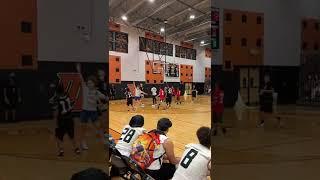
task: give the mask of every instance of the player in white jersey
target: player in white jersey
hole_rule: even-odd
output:
[[[151,91],[153,102],[153,108],[157,103],[157,99],[156,101],[157,93],[157,89],[154,85],[151,89]]]
[[[155,150],[153,155],[156,160],[152,162],[150,166],[146,169],[146,173],[156,180],[167,180],[172,178],[176,169],[175,166],[180,162],[180,158],[175,156],[174,149],[174,145],[171,139],[166,136],[167,133],[168,135],[169,130],[172,126],[172,122],[167,118],[162,118],[158,121],[157,125],[157,129],[153,130],[154,132],[159,133],[159,140],[160,144],[159,145]],[[164,160],[168,161],[170,162],[164,162]]]
[[[133,142],[137,139],[139,135],[143,134],[146,130],[143,128],[144,122],[144,117],[140,115],[136,115],[132,117],[129,123],[129,125],[124,126],[122,133],[122,134],[116,145],[116,149],[124,156],[129,157],[132,150],[132,146]],[[113,166],[112,167],[110,173],[111,177],[119,176],[119,169]],[[111,161],[117,161],[117,158],[112,157],[113,155],[111,157]]]
[[[198,129],[197,134],[200,144],[189,144],[187,145],[177,169],[172,180],[207,180],[207,176],[210,176],[211,164],[211,151],[210,149],[211,145],[211,141],[210,137],[211,133],[211,129],[207,127],[202,127]]]
[[[143,134],[146,130],[143,128],[144,122],[144,117],[140,115],[136,115],[132,117],[129,123],[129,125],[124,126],[121,137],[120,138],[117,143],[116,147],[119,152],[124,156],[125,156],[129,157],[132,150],[132,146],[133,142],[137,139],[139,135]]]
[[[134,87],[135,91],[135,100],[137,104],[136,108],[137,107],[140,107],[138,106],[144,107],[143,103],[142,102],[142,96],[147,95],[147,92],[146,94],[143,90],[142,92],[141,86],[136,86],[135,82],[133,82]]]

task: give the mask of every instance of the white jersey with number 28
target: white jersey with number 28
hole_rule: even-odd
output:
[[[144,128],[140,127],[132,127],[128,125],[126,125],[123,130],[120,138],[117,143],[116,147],[119,152],[124,156],[125,156],[129,157],[132,150],[132,146],[133,142],[137,139],[139,135],[144,134],[142,133],[146,130]]]
[[[210,149],[200,144],[187,144],[186,147],[180,162],[172,180],[207,180],[207,176],[209,175],[208,165],[211,159],[211,153]]]

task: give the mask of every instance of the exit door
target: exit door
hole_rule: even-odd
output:
[[[259,103],[259,93],[260,75],[259,68],[255,67],[251,68],[240,68],[240,93],[242,97],[244,102],[248,105],[258,105]]]

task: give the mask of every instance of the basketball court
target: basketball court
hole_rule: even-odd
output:
[[[131,112],[123,111],[123,108],[125,108],[124,101],[117,101],[111,104],[109,113],[111,121],[109,123],[109,127],[113,130],[111,134],[116,137],[119,137],[116,132],[121,132],[123,127],[127,125],[132,116],[139,114],[143,115],[145,118],[145,123],[144,127],[148,130],[152,130],[156,128],[157,122],[160,118],[168,118],[172,121],[173,125],[168,134],[168,136],[173,140],[175,148],[175,152],[178,156],[182,154],[184,150],[184,145],[191,143],[197,143],[198,141],[196,136],[196,132],[198,128],[202,126],[206,126],[210,127],[211,125],[210,97],[206,96],[200,96],[197,102],[192,103],[191,99],[187,99],[182,105],[173,105],[171,109],[165,110],[158,110],[151,107],[152,103],[152,99],[146,99],[145,108],[140,108],[135,112]]]
[[[134,115],[143,115],[145,119],[144,128],[151,130],[156,128],[157,122],[160,118],[169,118],[173,125],[168,134],[173,143],[176,156],[181,156],[186,144],[197,143],[196,130],[202,126],[211,127],[211,88],[214,82],[220,81],[224,87],[225,97],[224,125],[227,129],[226,136],[220,132],[212,138],[213,179],[232,180],[280,180],[284,179],[297,180],[318,180],[320,165],[320,70],[319,35],[320,13],[319,4],[294,1],[289,5],[277,0],[260,1],[252,0],[239,1],[217,0],[137,0],[80,1],[70,15],[70,7],[75,7],[74,1],[49,1],[23,0],[19,3],[7,1],[0,11],[5,18],[0,23],[5,28],[1,29],[2,49],[0,65],[0,180],[69,180],[74,173],[93,167],[108,171],[105,146],[100,141],[91,125],[87,135],[89,150],[78,155],[74,153],[69,139],[65,137],[65,157],[58,157],[55,136],[56,123],[52,117],[52,110],[48,101],[52,94],[53,85],[59,82],[63,83],[72,99],[76,101],[74,106],[76,140],[80,141],[80,121],[78,113],[82,108],[80,90],[80,74],[76,71],[75,64],[81,63],[85,77],[92,75],[105,82],[109,79],[109,85],[115,90],[109,102],[109,132],[117,141],[120,137],[122,129]],[[259,105],[260,101],[259,92],[265,82],[265,77],[270,77],[278,98],[275,98],[276,110],[265,122],[264,127],[256,127],[260,119]],[[156,86],[157,90],[168,86],[181,90],[181,103],[176,104],[174,96],[171,107],[165,108],[164,102],[158,110],[157,105],[152,103],[151,89]],[[17,104],[16,120],[7,120],[4,93],[12,76],[23,101]],[[134,101],[135,110],[128,111],[125,92],[128,87],[133,95],[137,86],[141,87],[145,93],[141,103]],[[234,107],[238,94],[246,106],[242,109]],[[197,99],[192,99],[193,91],[197,91]],[[109,13],[106,12],[107,2],[109,3]],[[281,121],[281,127],[277,126],[277,121]]]
[[[247,110],[244,112],[243,119],[238,121],[233,109],[226,110],[225,116],[226,124],[229,128],[228,135],[224,137],[219,136],[214,138],[214,148],[213,152],[216,165],[214,173],[214,177],[218,179],[272,179],[282,179],[283,177],[291,179],[318,179],[319,157],[319,115],[318,109],[292,106],[279,107],[278,117],[281,117],[283,124],[282,128],[276,127],[276,117],[270,120],[266,123],[264,128],[256,128],[259,114],[258,110]]]
[[[110,75],[109,80],[116,90],[115,100],[111,100],[109,104],[109,130],[115,139],[119,139],[122,132],[123,127],[129,123],[131,117],[138,114],[144,116],[145,120],[144,128],[148,131],[156,129],[158,120],[162,118],[169,118],[172,122],[173,126],[169,129],[168,137],[173,140],[175,155],[179,158],[184,151],[186,145],[190,143],[199,143],[196,136],[196,131],[203,126],[211,127],[211,98],[208,94],[209,87],[211,87],[211,61],[210,38],[210,1],[205,0],[179,1],[130,1],[122,0],[120,1],[110,1],[110,18],[109,25],[113,38],[109,41],[111,46],[109,46],[109,71]],[[159,97],[157,97],[157,103],[153,105],[151,88],[156,87],[158,96],[160,88],[172,88],[181,90],[181,104],[177,104],[175,95],[173,98],[171,107],[165,109],[165,102],[161,103],[160,107],[158,110]],[[141,87],[146,94],[140,103],[134,100],[135,111],[128,111],[124,92],[127,86],[135,97],[136,87]],[[198,90],[198,96],[196,100],[192,100],[192,90]],[[122,13],[116,9],[122,7]]]
[[[113,136],[118,137],[121,132],[123,127],[128,124],[132,116],[139,114],[145,116],[145,129],[150,130],[155,129],[159,119],[166,117],[172,121],[173,125],[168,135],[174,142],[176,155],[181,156],[184,150],[184,146],[190,143],[197,143],[196,130],[202,126],[211,126],[210,97],[207,93],[206,87],[210,87],[211,71],[210,40],[210,1],[169,1],[165,2],[159,1],[140,1],[137,3],[134,1],[110,1],[110,22],[109,26],[114,37],[110,43],[109,50],[109,61],[110,83],[112,83],[117,91],[116,100],[110,101],[109,112],[109,127]],[[175,97],[173,97],[172,106],[165,110],[161,106],[160,109],[152,104],[151,91],[152,86],[158,90],[167,86],[172,86],[181,90],[183,95],[181,105],[175,103]],[[143,91],[148,94],[142,99],[143,107],[135,102],[136,112],[128,111],[124,94],[126,85],[134,95],[134,86],[140,86],[140,83],[143,87]],[[191,96],[191,91],[196,88],[198,89],[198,98],[193,102]],[[115,7],[120,7],[124,8],[125,12],[121,14]]]

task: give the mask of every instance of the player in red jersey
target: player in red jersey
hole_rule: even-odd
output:
[[[159,91],[159,94],[158,95],[160,99],[158,106],[158,110],[159,109],[161,104],[165,101],[165,92],[163,88],[161,87]]]
[[[219,127],[223,130],[222,131],[224,135],[226,133],[226,129],[223,126],[223,121],[224,103],[224,92],[221,87],[219,83],[216,83],[215,85],[215,89],[213,93],[213,107],[212,105],[213,111],[212,109],[213,115],[214,131],[214,135],[217,135],[218,126]]]
[[[181,98],[180,100],[181,95],[181,91],[178,87],[175,93],[176,98],[176,102],[177,104],[181,104]]]

